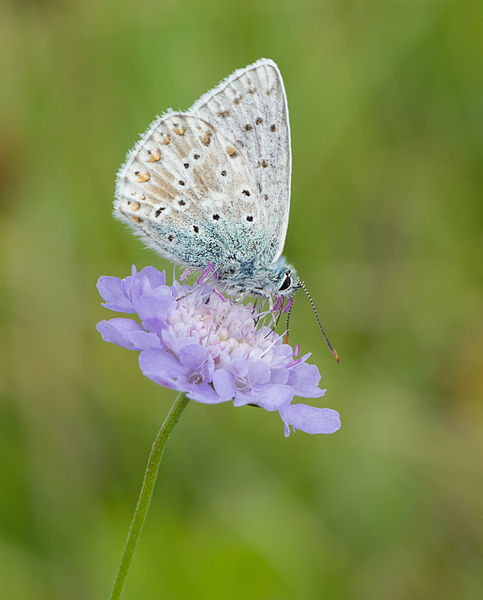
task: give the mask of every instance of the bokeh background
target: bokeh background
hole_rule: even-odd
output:
[[[0,362],[0,597],[49,600],[106,598],[119,558],[153,438],[174,396],[140,375],[135,354],[102,342],[94,324],[110,314],[101,307],[95,286],[99,274],[128,275],[131,265],[169,267],[111,217],[114,176],[126,153],[154,116],[168,107],[185,108],[227,74],[263,56],[275,59],[283,72],[291,114],[294,162],[291,218],[285,250],[309,285],[328,333],[343,358],[338,366],[324,346],[307,301],[298,298],[293,311],[292,340],[311,352],[329,390],[322,404],[340,410],[344,426],[335,436],[294,435],[284,440],[279,416],[249,408],[190,404],[167,447],[150,513],[126,589],[125,599],[316,599],[353,600],[482,598],[483,594],[483,443],[482,194],[483,6],[482,2],[422,0],[176,1],[3,1],[0,22],[1,329]]]

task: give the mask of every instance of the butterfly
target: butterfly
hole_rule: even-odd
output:
[[[271,297],[281,294],[288,298],[298,289],[299,281],[295,269],[281,256],[288,224],[290,200],[291,156],[288,108],[282,77],[276,63],[267,59],[262,59],[243,69],[238,70],[202,97],[186,112],[168,112],[155,119],[132,150],[118,173],[114,206],[115,216],[129,225],[148,246],[175,263],[198,270],[214,264],[217,288],[230,295],[254,294]]]
[[[256,295],[271,299],[279,297],[290,298],[302,287],[314,305],[295,269],[282,255],[288,225],[290,204],[291,158],[289,114],[283,79],[275,62],[263,58],[246,67],[237,70],[194,103],[186,112],[168,111],[154,120],[128,155],[117,176],[114,206],[114,216],[129,225],[145,244],[176,264],[197,270],[212,269],[213,285],[220,291],[236,297]]]

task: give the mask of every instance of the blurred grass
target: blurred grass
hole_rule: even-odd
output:
[[[227,74],[265,55],[277,61],[283,73],[290,104],[294,159],[292,210],[286,252],[309,285],[327,330],[343,359],[337,367],[322,342],[309,307],[301,298],[295,304],[292,338],[313,354],[328,388],[327,405],[341,411],[344,428],[333,437],[283,436],[279,419],[262,411],[191,405],[169,444],[152,508],[126,591],[125,598],[381,599],[480,598],[483,587],[482,378],[483,322],[481,315],[483,11],[482,2],[406,1],[196,2],[23,1],[2,3],[0,25],[2,92],[0,96],[1,307],[0,404],[0,570],[2,597],[39,600],[105,598],[117,564],[151,443],[174,395],[140,376],[135,355],[101,342],[94,325],[107,316],[94,289],[99,274],[127,275],[132,264],[166,266],[110,217],[114,175],[128,149],[152,119],[169,106],[185,108]]]

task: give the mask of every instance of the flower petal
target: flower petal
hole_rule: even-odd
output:
[[[186,392],[189,398],[198,402],[208,404],[215,404],[223,402],[220,397],[216,394],[211,385],[205,382],[196,385],[192,385]]]
[[[270,382],[278,384],[286,384],[289,377],[289,369],[283,367],[279,367],[281,368],[276,368],[271,370],[271,375]]]
[[[165,285],[165,272],[162,273],[153,267],[145,267],[138,273],[134,264],[132,267],[132,272],[130,284],[131,288],[130,294],[134,301],[146,294],[148,294],[157,287]]]
[[[222,401],[228,401],[234,398],[236,392],[235,381],[234,376],[226,369],[219,369],[214,372],[213,378],[213,382],[214,388],[216,392]]]
[[[124,280],[111,276],[102,276],[98,279],[97,288],[100,294],[105,301],[104,307],[117,312],[135,313],[136,311],[129,296],[126,294],[125,289]]]
[[[160,272],[159,270],[151,266],[146,266],[139,272],[137,276],[148,281],[152,289],[162,286],[166,286],[166,275],[165,271]]]
[[[293,387],[295,396],[316,398],[324,395],[326,390],[322,390],[318,387],[321,378],[320,373],[316,365],[301,362],[289,369],[289,382]]]
[[[256,403],[267,411],[273,411],[279,409],[290,402],[294,394],[292,389],[289,385],[273,384],[269,384],[264,391],[257,394],[257,399]]]
[[[248,378],[250,386],[254,387],[258,385],[262,385],[268,383],[270,380],[270,370],[268,364],[262,360],[258,360],[253,362],[249,365],[248,372]]]
[[[289,426],[291,425],[294,429],[298,429],[311,434],[317,434],[321,433],[330,434],[340,429],[341,425],[339,413],[333,409],[325,408],[318,408],[303,404],[288,404],[279,410],[280,415],[285,425],[285,436],[287,437],[290,432]]]
[[[161,342],[158,336],[154,333],[150,333],[142,329],[141,331],[137,330],[129,333],[129,338],[138,348],[143,350],[154,349],[161,349]]]
[[[147,319],[155,319],[165,321],[177,302],[173,297],[169,288],[165,286],[150,290],[150,291],[135,299],[134,305],[138,314],[143,321]]]
[[[241,391],[237,390],[233,403],[234,407],[239,407],[244,406],[251,403],[255,403],[256,398],[256,394],[249,390],[247,391]]]
[[[192,373],[200,367],[206,356],[206,352],[205,348],[198,344],[190,344],[181,349],[179,353],[179,358],[180,362],[186,370],[188,374]]]
[[[131,319],[121,318],[115,318],[108,320],[103,320],[96,325],[96,328],[101,335],[103,340],[131,350],[139,350],[143,348],[137,344],[133,338],[133,334],[146,333],[139,323]]]
[[[151,349],[142,351],[139,357],[139,361],[140,367],[144,375],[151,379],[160,385],[166,385],[162,382],[173,380],[184,375],[184,369],[177,359],[171,354],[163,350],[158,350]]]

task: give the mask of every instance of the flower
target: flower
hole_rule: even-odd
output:
[[[290,435],[290,426],[308,433],[333,433],[340,428],[339,415],[335,410],[291,402],[295,396],[314,398],[323,396],[326,390],[319,388],[320,376],[317,366],[306,363],[310,353],[298,359],[298,344],[295,351],[274,331],[263,322],[273,314],[255,309],[253,305],[230,301],[199,279],[193,288],[175,279],[171,285],[166,284],[166,274],[152,267],[145,267],[139,273],[133,265],[131,276],[122,279],[109,276],[100,277],[97,286],[106,308],[117,312],[137,314],[139,320],[128,318],[114,318],[97,323],[97,328],[104,340],[128,349],[140,351],[139,362],[143,374],[159,385],[183,392],[191,399],[201,403],[214,404],[233,400],[234,406],[255,405],[270,411],[278,411],[285,427],[285,436]]]

